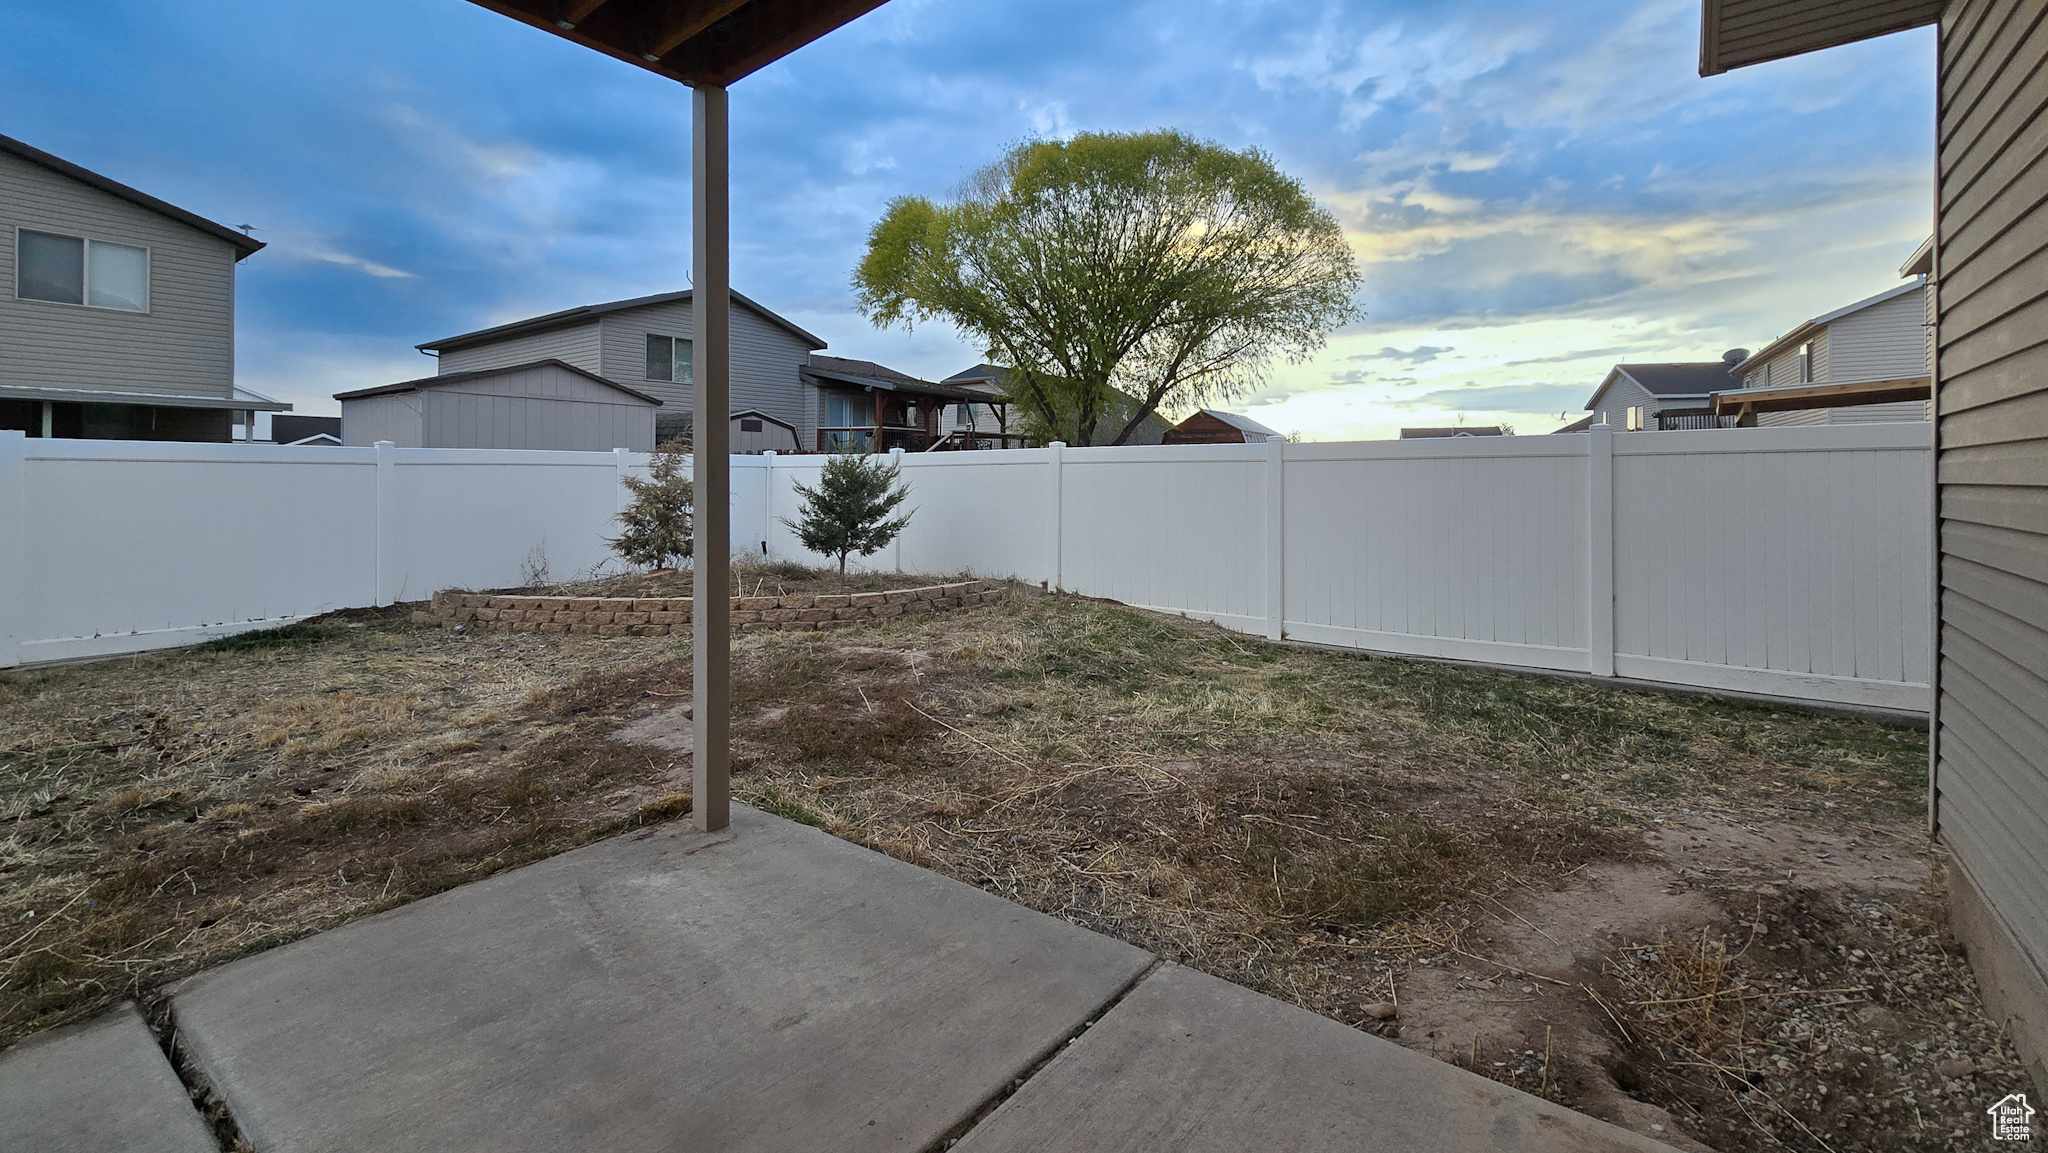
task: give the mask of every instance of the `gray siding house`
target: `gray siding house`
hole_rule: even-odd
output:
[[[340,439],[346,446],[367,446],[387,440],[399,447],[526,449],[609,451],[619,447],[643,453],[653,449],[659,399],[559,360],[550,359],[522,365],[444,373],[438,376],[338,394],[342,407]]]
[[[2038,1087],[2048,1086],[2048,302],[2048,135],[2039,130],[2048,112],[2048,3],[2043,0],[1880,0],[1822,8],[1795,0],[1704,0],[1701,72],[1710,74],[1910,27],[1938,24],[1934,243],[1932,247],[1936,544],[1935,677],[1930,825],[1953,855],[1947,878],[1952,927],[1965,946],[1990,1010],[2010,1032]]]
[[[657,434],[662,440],[686,430],[690,408],[694,326],[690,289],[594,305],[587,305],[422,344],[417,348],[438,356],[442,375],[555,360],[661,400]],[[818,405],[814,389],[800,376],[812,351],[826,347],[824,341],[738,293],[732,293],[731,408],[736,412],[752,410],[797,429],[799,442],[808,445],[816,433]]]
[[[236,412],[288,410],[288,405],[235,392],[234,323],[236,266],[264,245],[259,241],[16,140],[0,135],[0,427],[40,436],[228,442]]]
[[[1713,392],[1736,385],[1728,371],[1747,354],[1744,350],[1730,350],[1721,361],[1631,364],[1615,365],[1585,405],[1595,415],[1562,431],[1584,431],[1583,426],[1602,422],[1619,431],[1643,431],[1677,427],[1718,427],[1713,418],[1701,416]]]
[[[1913,281],[1806,321],[1745,360],[1734,370],[1742,389],[1776,388],[1820,384],[1849,385],[1926,378],[1930,371],[1927,317],[1930,290],[1924,277],[1915,277]],[[1758,412],[1754,418],[1757,426],[1880,423],[1929,420],[1930,401],[1913,400],[1826,408]]]

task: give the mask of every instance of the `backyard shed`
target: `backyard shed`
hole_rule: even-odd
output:
[[[654,448],[657,399],[556,359],[511,366],[447,374],[335,395],[342,402],[341,435],[343,445],[362,446],[388,440],[400,447],[536,449],[607,451],[621,447],[644,453]]]
[[[1262,443],[1285,438],[1281,434],[1245,416],[1220,410],[1202,409],[1165,433],[1161,443],[1178,444]]]

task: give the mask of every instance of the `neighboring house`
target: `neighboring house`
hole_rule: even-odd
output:
[[[233,390],[233,398],[236,402],[258,407],[242,407],[231,412],[231,440],[243,442],[275,442],[273,427],[274,413],[290,407],[275,398],[237,384]]]
[[[1432,439],[1495,436],[1506,435],[1505,430],[1498,426],[1450,426],[1446,427],[1430,427],[1404,428],[1400,430],[1399,439]]]
[[[238,399],[234,383],[234,306],[237,263],[264,246],[246,235],[8,137],[0,136],[0,428],[54,437],[228,442],[239,412],[285,410],[291,406],[266,399]]]
[[[991,436],[961,422],[979,406],[1008,406],[983,384],[965,386],[931,383],[873,362],[812,354],[803,369],[803,378],[816,397],[814,450],[824,452],[884,452],[899,448],[910,451],[1004,446],[1005,438],[998,436],[995,444],[987,443]]]
[[[2048,723],[2048,483],[2048,316],[2040,306],[2048,289],[2048,135],[2040,130],[2048,111],[2048,40],[2038,34],[2041,0],[1871,0],[1859,4],[1817,5],[1808,0],[1703,0],[1701,70],[1703,76],[1937,22],[1933,119],[1939,148],[1933,178],[1934,461],[1930,501],[1937,510],[1934,628],[1906,607],[1898,623],[1912,635],[1931,635],[1934,645],[1930,829],[1950,852],[1944,870],[1950,923],[1966,950],[1991,1016],[2011,1037],[2037,1086],[2048,1084]],[[1922,66],[1901,55],[1902,82]]]
[[[1724,423],[1713,418],[1710,395],[1736,384],[1729,371],[1748,356],[1747,350],[1735,349],[1725,353],[1721,361],[1637,364],[1621,364],[1614,366],[1585,406],[1594,413],[1587,426],[1604,422],[1615,431],[1648,431],[1662,429],[1720,427]],[[1585,431],[1576,425],[1558,431]]]
[[[1736,365],[1734,390],[1721,390],[1717,403],[1720,413],[1737,413],[1744,424],[1767,426],[1909,422],[1930,420],[1931,353],[1929,320],[1932,294],[1918,253],[1905,269],[1913,281],[1806,321]]]
[[[1023,447],[1024,441],[1021,431],[1010,428],[1010,408],[1004,388],[1008,370],[996,365],[981,363],[946,378],[940,383],[982,395],[980,400],[967,402],[953,409],[951,426],[955,431],[986,441],[981,448]]]
[[[1220,410],[1202,409],[1171,429],[1163,436],[1162,444],[1176,444],[1262,443],[1286,439],[1283,435],[1245,416]]]
[[[280,445],[341,444],[341,417],[297,416],[279,414],[268,419],[269,440]]]
[[[683,435],[688,427],[692,393],[694,321],[690,289],[575,308],[421,344],[419,350],[439,355],[442,375],[556,360],[662,401],[656,434],[663,440]],[[758,412],[797,429],[800,442],[808,443],[816,428],[818,404],[801,372],[811,352],[826,347],[826,342],[737,292],[732,293],[730,409]]]
[[[527,364],[460,372],[339,394],[342,444],[361,447],[388,440],[398,447],[528,449],[607,451],[618,447],[644,453],[654,448],[659,399],[563,361],[543,360]]]

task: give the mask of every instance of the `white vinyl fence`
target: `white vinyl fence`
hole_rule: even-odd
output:
[[[1268,637],[1868,706],[1927,708],[1932,516],[1928,425],[1912,424],[1322,444],[1016,450],[902,456],[915,514],[905,535],[866,567],[1007,576],[1202,619]],[[507,587],[540,555],[557,579],[607,564],[621,473],[646,461],[626,454],[394,449],[313,449],[32,440],[0,435],[0,664],[140,650],[342,607],[424,597],[438,587]],[[822,457],[734,457],[732,549],[809,560],[782,519],[796,516],[795,482],[815,483]]]

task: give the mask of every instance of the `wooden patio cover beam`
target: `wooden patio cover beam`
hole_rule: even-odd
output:
[[[881,5],[886,0],[472,0],[479,5],[691,86],[727,86]]]

